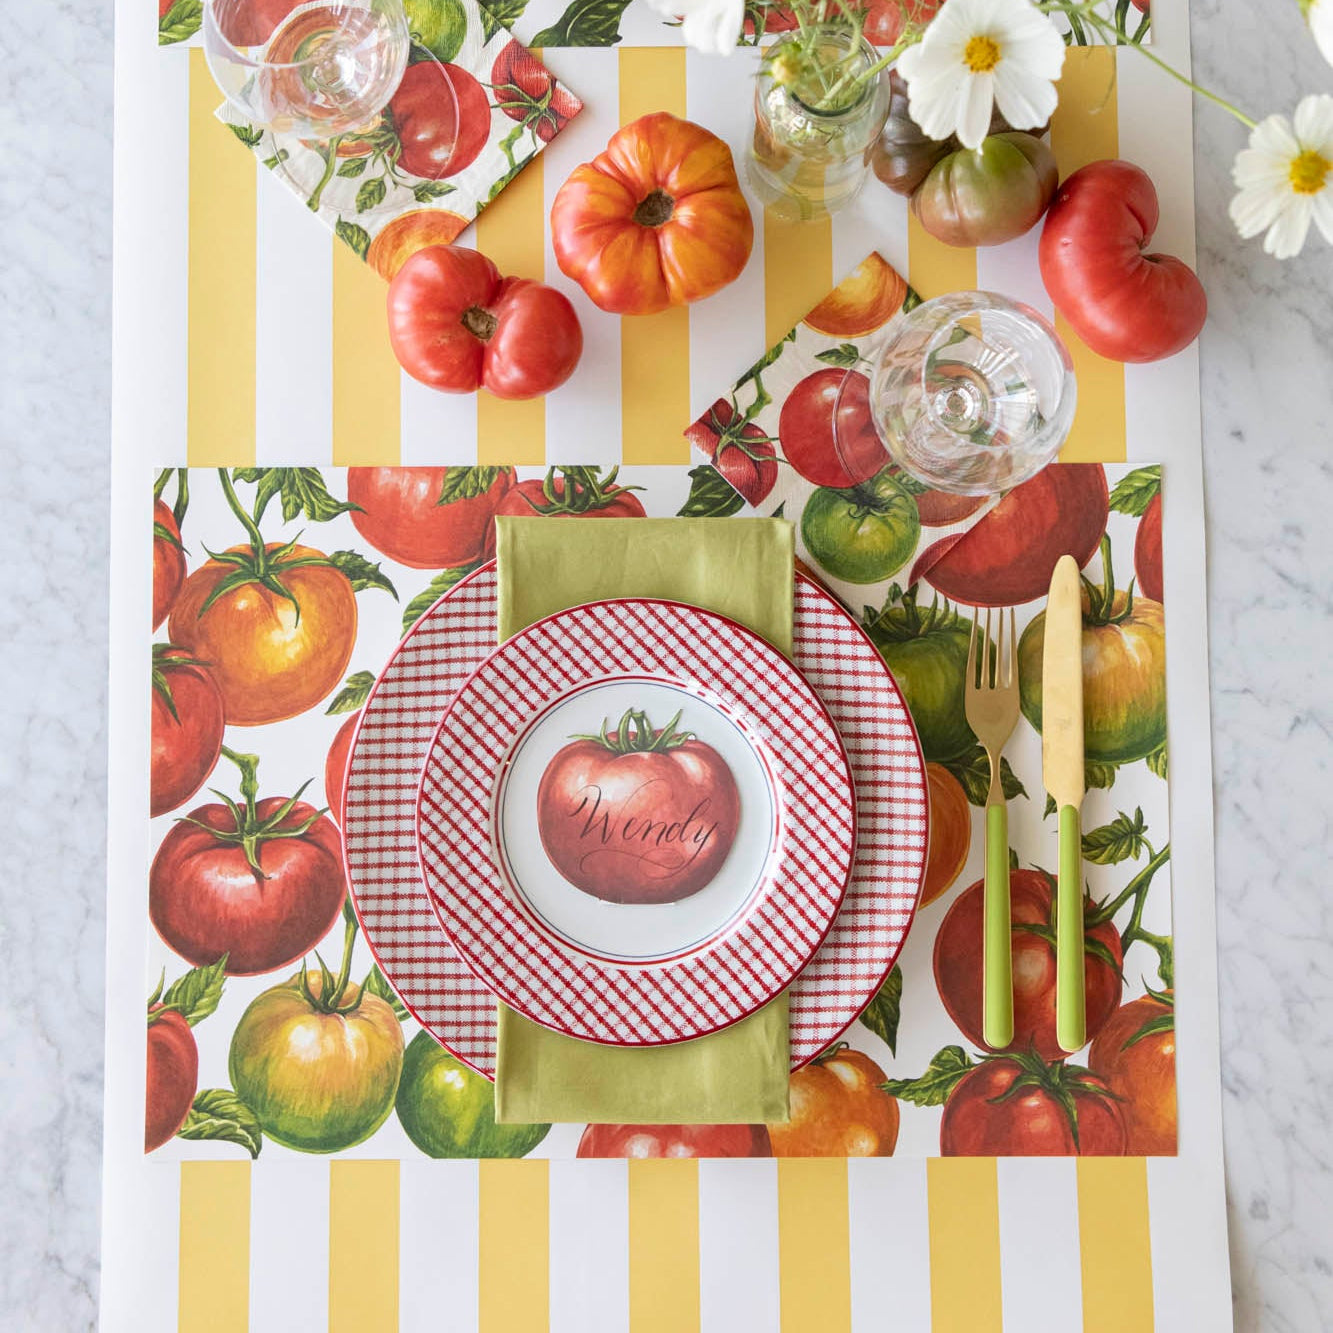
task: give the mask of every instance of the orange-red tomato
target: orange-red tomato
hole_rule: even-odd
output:
[[[804,321],[807,327],[831,337],[857,338],[875,331],[901,310],[908,290],[905,280],[876,252],[872,252],[837,288],[808,313]]]
[[[771,1156],[769,1137],[763,1125],[621,1125],[593,1124],[586,1127],[575,1154],[581,1159],[622,1158],[632,1159],[766,1157]]]
[[[407,260],[418,251],[432,246],[452,243],[468,225],[468,219],[448,210],[436,209],[421,209],[400,215],[392,220],[373,238],[365,259],[385,281],[391,281]]]
[[[155,818],[183,804],[199,790],[220,758],[225,720],[223,699],[208,669],[180,649],[167,645],[154,645],[151,711],[150,812]]]
[[[887,1075],[875,1062],[859,1051],[841,1047],[792,1074],[790,1085],[790,1118],[787,1124],[768,1125],[774,1157],[815,1157],[892,1156],[898,1135],[900,1118],[897,1100],[881,1089]]]
[[[341,829],[344,819],[346,788],[346,773],[351,745],[361,715],[358,711],[346,720],[335,735],[326,759],[324,775],[325,798],[333,818]]]
[[[1152,996],[1144,996],[1121,1007],[1096,1037],[1089,1052],[1089,1067],[1107,1083],[1113,1093],[1121,1099],[1120,1108],[1128,1134],[1129,1156],[1172,1155],[1177,1151],[1176,1043],[1174,1025],[1166,1020],[1173,1008]]]
[[[174,1137],[187,1118],[197,1091],[199,1058],[197,1045],[189,1024],[179,1012],[155,1006],[148,1015],[145,1116],[145,1152],[152,1152]]]
[[[153,630],[157,629],[170,611],[184,581],[186,562],[178,525],[170,508],[159,499],[154,503],[153,570]]]
[[[649,314],[705,298],[734,280],[744,268],[753,245],[753,222],[738,180],[729,146],[709,130],[659,111],[643,117],[618,131],[595,161],[577,167],[558,192],[551,214],[552,241],[560,270],[578,282],[601,309],[620,314]]]
[[[279,568],[279,576],[291,599],[258,582],[245,583],[222,594],[205,612],[204,603],[234,567],[211,559],[188,577],[169,619],[170,640],[207,664],[223,698],[229,725],[259,725],[295,717],[324,699],[344,678],[356,636],[357,610],[351,583],[340,570],[326,564]],[[287,560],[325,559],[321,552],[297,544]],[[234,553],[248,553],[249,547],[236,547]]]
[[[926,768],[930,805],[930,843],[921,902],[923,906],[936,900],[957,880],[968,858],[972,833],[971,807],[959,782],[947,769],[938,764],[928,763]]]

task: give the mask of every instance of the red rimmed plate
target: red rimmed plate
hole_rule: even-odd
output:
[[[496,1067],[496,998],[465,966],[447,941],[426,897],[417,861],[415,829],[417,792],[422,768],[443,712],[460,686],[496,647],[496,572],[492,563],[457,584],[410,630],[378,680],[365,709],[349,760],[344,828],[348,877],[361,925],[380,966],[417,1020],[466,1064],[492,1078]],[[880,656],[856,622],[815,581],[796,575],[794,661],[820,695],[839,729],[854,775],[858,807],[858,852],[844,903],[824,944],[790,987],[791,1067],[800,1068],[837,1038],[876,994],[896,960],[912,922],[924,873],[928,831],[928,802],[923,763],[910,716]]]
[[[575,607],[536,622],[498,648],[461,688],[445,714],[425,765],[417,810],[420,862],[436,914],[464,963],[504,1002],[534,1022],[581,1040],[646,1047],[697,1038],[738,1022],[781,994],[818,949],[837,915],[855,856],[855,804],[851,772],[835,726],[817,694],[791,662],[757,634],[720,615],[671,601],[622,598]]]

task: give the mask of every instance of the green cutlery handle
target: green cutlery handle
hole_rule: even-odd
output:
[[[1058,873],[1056,958],[1057,968],[1057,1042],[1069,1054],[1080,1050],[1086,1042],[1085,1007],[1085,949],[1083,904],[1080,812],[1074,805],[1064,805],[1059,812],[1059,869]]]
[[[986,867],[984,893],[984,988],[983,1033],[986,1044],[993,1049],[1004,1049],[1012,1043],[1014,1030],[1011,947],[1011,921],[1007,808],[1002,802],[986,808]]]

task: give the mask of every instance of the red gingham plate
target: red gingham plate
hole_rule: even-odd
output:
[[[349,760],[344,828],[346,866],[360,923],[378,963],[415,1018],[461,1060],[493,1079],[496,1063],[496,998],[464,965],[448,942],[429,904],[418,865],[415,822],[419,778],[442,715],[459,687],[496,648],[496,571],[492,562],[456,585],[409,631],[378,680],[364,710]],[[831,1044],[873,999],[899,955],[915,912],[924,873],[928,834],[928,801],[922,757],[908,711],[881,657],[855,621],[813,580],[796,575],[794,661],[820,696],[839,729],[853,772],[857,801],[857,857],[842,907],[820,950],[789,988],[791,1068],[800,1068]]]
[[[736,1023],[781,994],[818,949],[837,915],[855,855],[855,806],[851,774],[836,728],[818,696],[789,660],[759,635],[720,615],[668,600],[622,598],[569,608],[531,625],[499,647],[464,684],[446,712],[424,768],[418,810],[418,852],[434,909],[458,954],[499,998],[532,1021],[578,1039],[612,1045],[649,1046],[694,1039]],[[674,751],[613,755],[608,743],[578,740],[621,726],[624,745],[635,744],[635,718],[655,738],[673,715],[695,738]]]

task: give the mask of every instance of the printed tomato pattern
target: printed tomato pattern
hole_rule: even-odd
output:
[[[941,518],[938,499],[881,470],[849,486],[819,486],[796,473],[779,438],[782,392],[835,363],[797,363],[807,328],[754,372],[775,400],[747,422],[744,392],[713,403],[691,468],[252,468],[161,473],[148,541],[168,557],[169,612],[154,634],[151,853],[143,885],[147,907],[145,1150],[167,1156],[247,1154],[262,1163],[289,1154],[371,1153],[382,1158],[1173,1154],[1176,1149],[1174,993],[1165,736],[1164,609],[1143,587],[1159,569],[1162,478],[1157,467],[1091,467],[1046,479],[1091,500],[1079,512],[1087,533],[1084,655],[1089,687],[1084,853],[1088,1047],[1066,1058],[1054,1045],[1051,888],[1056,832],[1041,790],[1040,599],[1019,605],[1024,707],[1003,770],[1010,811],[1017,1041],[1002,1053],[982,1045],[979,989],[986,768],[960,708],[973,606],[1022,528],[1001,507]],[[496,516],[566,519],[771,514],[781,505],[786,518],[831,542],[864,523],[880,540],[851,548],[857,561],[880,560],[872,580],[840,580],[805,542],[803,563],[844,597],[898,681],[916,721],[930,776],[933,847],[923,902],[901,958],[865,1012],[825,1053],[790,1079],[791,1120],[766,1126],[497,1125],[491,1085],[422,1031],[380,971],[347,900],[340,827],[347,756],[377,674],[407,628],[459,579],[493,556]],[[635,902],[668,902],[705,888],[736,834],[736,784],[706,735],[680,732],[666,709],[622,712],[552,747],[545,809],[533,831],[567,879],[597,896],[607,889],[567,830],[634,834],[638,817],[688,863],[679,874],[634,883]],[[825,304],[820,321],[839,330],[859,327],[884,275],[865,265],[848,300]],[[653,812],[621,809],[615,786],[623,766],[653,766],[664,800]],[[957,536],[947,592],[925,575],[908,580],[931,547]]]

